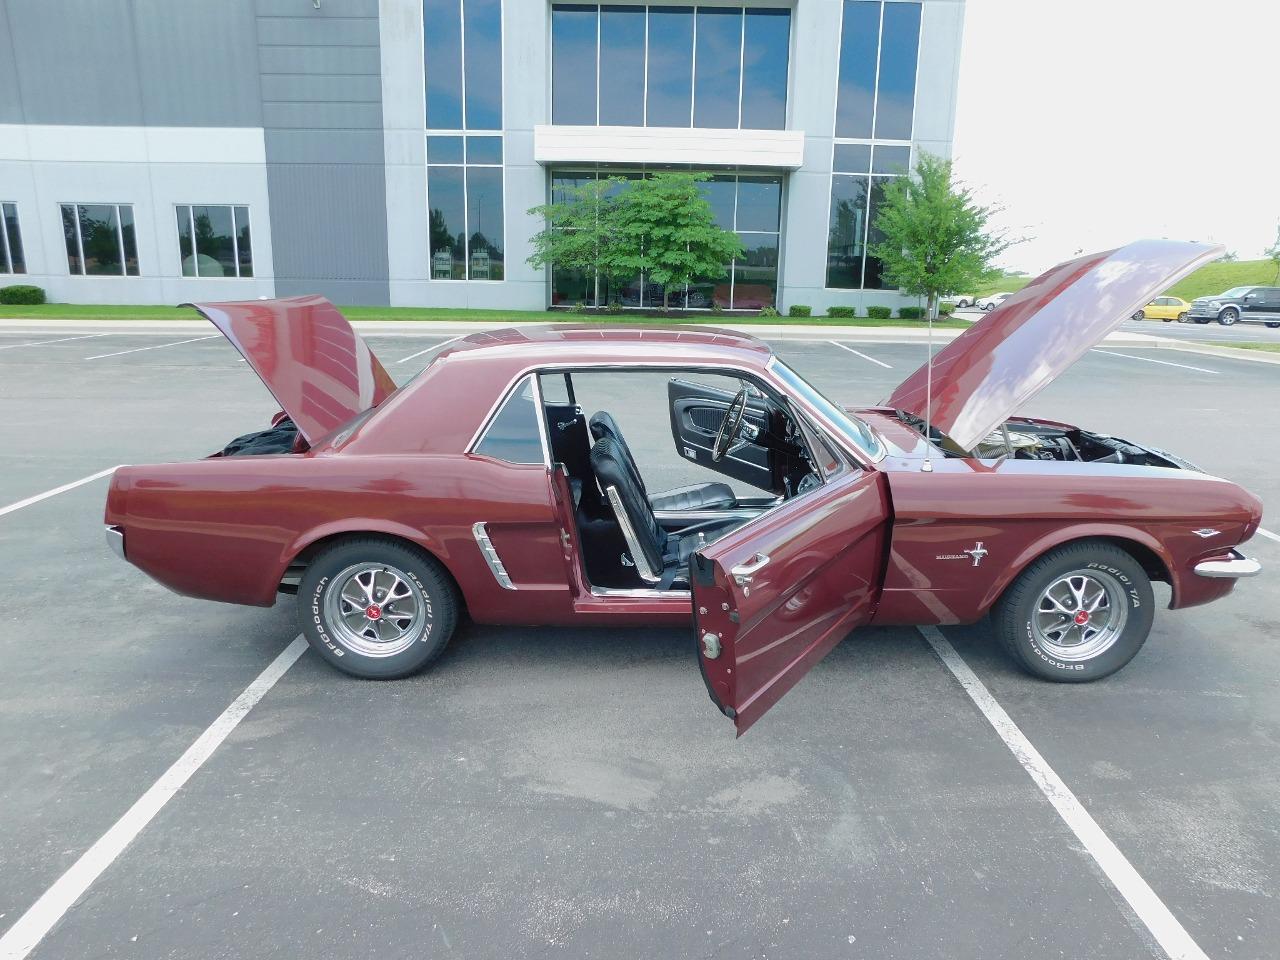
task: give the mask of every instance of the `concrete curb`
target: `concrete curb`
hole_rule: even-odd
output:
[[[708,325],[772,341],[922,344],[928,339],[928,330],[900,327],[849,327],[814,324],[753,325],[724,323]],[[189,333],[204,321],[197,318],[183,321],[108,320],[50,320],[14,318],[0,318],[0,332],[29,333],[33,335],[113,333],[168,335]],[[384,336],[418,336],[431,335],[447,338],[514,326],[549,326],[552,322],[512,323],[508,321],[357,321],[351,325],[365,334]],[[1273,354],[1205,343],[1176,340],[1153,335],[1119,332],[1110,334],[1103,341],[1107,346],[1170,350],[1280,365],[1280,353]],[[936,343],[948,343],[965,331],[952,328],[935,329],[933,336]]]

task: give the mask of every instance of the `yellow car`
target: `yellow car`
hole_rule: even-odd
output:
[[[1188,302],[1177,297],[1165,295],[1157,297],[1141,310],[1134,314],[1132,319],[1136,320],[1147,319],[1158,319],[1168,323],[1174,320],[1185,323],[1190,306]]]

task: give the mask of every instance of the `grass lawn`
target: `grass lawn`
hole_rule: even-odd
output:
[[[1247,285],[1278,285],[1276,264],[1269,260],[1252,260],[1231,262],[1216,261],[1201,268],[1164,292],[1190,301],[1198,297],[1215,295],[1233,287]],[[997,292],[1017,292],[1033,278],[1007,275],[993,283],[979,288],[975,296],[987,296]]]
[[[635,313],[607,314],[574,314],[563,311],[526,311],[364,306],[344,306],[339,309],[350,320],[391,321],[399,320],[508,322],[514,325],[536,322],[622,324],[685,324],[716,325],[720,324],[781,325],[815,323],[846,327],[890,327],[923,328],[923,321],[902,319],[876,320],[865,318],[808,318],[764,317],[731,313],[690,315],[674,312],[668,316],[652,316]],[[191,308],[143,305],[44,304],[27,306],[0,305],[0,318],[76,320],[144,320],[167,321],[200,319]],[[942,328],[964,328],[970,324],[957,320],[939,320],[936,326]]]
[[[1232,343],[1217,344],[1236,348],[1280,353],[1280,342],[1260,343]]]

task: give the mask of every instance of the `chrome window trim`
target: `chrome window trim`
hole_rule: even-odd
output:
[[[542,453],[542,466],[550,471],[551,465],[551,457],[540,385],[535,371],[531,368],[518,373],[490,409],[464,450],[464,454],[488,456],[484,454],[478,454],[476,448],[480,444],[498,416],[505,406],[519,391],[526,380],[532,379],[532,393]],[[516,463],[502,460],[515,466],[538,466],[531,463]]]
[[[473,524],[472,533],[480,549],[481,554],[495,579],[503,589],[513,591],[517,589],[506,570],[487,532],[487,525],[484,521]]]
[[[654,572],[650,566],[648,559],[641,547],[627,511],[622,503],[616,487],[611,485],[605,491],[625,541],[632,555],[636,571],[643,580],[650,583],[658,583],[661,578],[661,572]]]

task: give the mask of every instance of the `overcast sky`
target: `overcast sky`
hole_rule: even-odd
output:
[[[956,172],[986,200],[1006,207],[998,224],[1031,239],[1006,253],[1005,265],[1035,273],[1080,251],[1103,250],[1142,236],[1216,240],[1246,259],[1258,258],[1274,240],[1280,215],[1280,0],[967,0],[955,143]]]

